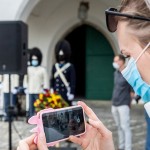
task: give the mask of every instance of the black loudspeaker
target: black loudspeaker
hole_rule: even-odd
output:
[[[27,60],[28,36],[28,28],[26,24],[21,21],[0,21],[0,74],[26,74],[27,72]]]

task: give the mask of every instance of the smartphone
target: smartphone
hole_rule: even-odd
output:
[[[80,106],[71,106],[73,107],[69,107],[58,109],[53,109],[53,111],[49,112],[42,113],[41,119],[42,117],[43,128],[46,138],[46,143],[49,143],[59,141],[67,140],[70,135],[80,136],[81,135],[85,133],[85,120],[84,111],[82,107]]]

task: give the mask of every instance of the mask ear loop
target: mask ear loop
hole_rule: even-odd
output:
[[[136,63],[141,56],[148,48],[150,45],[150,41],[145,48],[144,48],[136,59],[135,62]]]

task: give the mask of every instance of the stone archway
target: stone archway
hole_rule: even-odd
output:
[[[22,5],[18,11],[20,15],[16,15],[16,19],[20,19],[25,21],[28,23],[29,27],[29,47],[37,46],[38,47],[42,50],[44,58],[43,65],[48,68],[48,72],[50,73],[51,67],[54,60],[54,52],[53,54],[54,47],[58,40],[62,38],[76,26],[80,24],[80,20],[77,17],[77,12],[79,4],[80,1],[61,0],[57,1],[53,0],[35,0],[37,1],[26,0],[26,1],[22,3]],[[90,7],[89,16],[87,20],[87,24],[92,24],[105,35],[108,40],[113,48],[115,53],[117,53],[118,47],[116,41],[115,36],[108,33],[105,24],[105,20],[104,11],[107,6],[107,2],[102,0],[101,2],[96,0],[92,0],[94,1],[90,1]]]

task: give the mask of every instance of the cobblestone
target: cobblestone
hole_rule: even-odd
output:
[[[133,140],[132,145],[132,149],[135,150],[144,150],[145,141],[146,131],[146,124],[144,116],[144,109],[142,105],[139,106],[135,105],[137,106],[132,106],[131,111],[131,120],[132,138]],[[117,134],[117,130],[113,119],[111,113],[111,104],[110,102],[98,101],[86,101],[86,102],[94,111],[101,120],[113,133],[114,141],[116,149],[117,147],[117,138],[118,140]],[[12,140],[13,150],[15,150],[18,144],[19,140],[26,137],[32,133],[28,132],[35,126],[28,125],[25,121],[25,118],[19,118],[19,121],[13,121],[12,126]],[[0,121],[0,150],[7,150],[8,148],[8,122],[4,122]],[[65,147],[68,143],[64,142],[63,141],[60,145],[61,147]],[[71,147],[77,147],[78,150],[81,150],[80,147],[74,144],[71,144]]]

